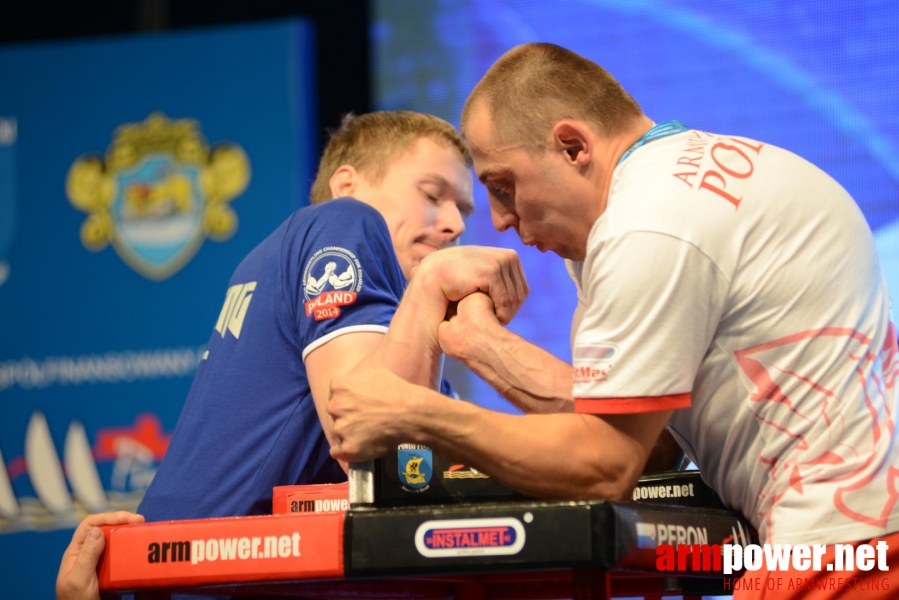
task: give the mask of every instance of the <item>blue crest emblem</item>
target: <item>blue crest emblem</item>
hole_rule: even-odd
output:
[[[196,122],[190,119],[170,120],[161,113],[152,113],[143,123],[129,123],[118,127],[105,157],[86,155],[79,158],[72,164],[67,177],[66,190],[69,201],[77,209],[88,214],[81,228],[81,241],[88,250],[99,251],[111,244],[122,259],[136,271],[153,280],[164,280],[177,272],[191,260],[207,237],[217,241],[228,240],[236,232],[238,218],[229,203],[246,189],[250,178],[249,162],[241,147],[231,143],[209,147]]]
[[[178,163],[171,154],[156,153],[143,156],[132,168],[118,172],[114,178],[115,183],[111,211],[114,233],[112,243],[127,262],[143,273],[158,273],[172,269],[177,270],[193,256],[204,237],[201,225],[203,194],[199,185],[198,168],[193,165]]]
[[[420,492],[427,489],[433,473],[433,463],[432,450],[425,448],[408,449],[401,446],[398,450],[398,472],[401,484],[404,490]]]

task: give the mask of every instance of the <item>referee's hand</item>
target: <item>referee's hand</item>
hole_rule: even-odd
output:
[[[96,569],[105,546],[105,538],[99,526],[138,523],[144,523],[144,516],[124,511],[88,515],[76,529],[71,542],[63,555],[56,583],[57,600],[100,600],[99,585]]]

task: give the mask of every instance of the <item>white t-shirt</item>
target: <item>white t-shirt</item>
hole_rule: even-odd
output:
[[[897,351],[886,286],[868,225],[850,195],[825,173],[791,152],[744,138],[720,136],[692,130],[646,144],[618,166],[613,176],[607,208],[591,230],[585,262],[567,264],[579,291],[579,304],[572,326],[576,411],[600,414],[676,409],[668,427],[728,506],[745,514],[768,543],[832,543],[862,540],[899,530],[899,449],[894,432],[897,409]]]

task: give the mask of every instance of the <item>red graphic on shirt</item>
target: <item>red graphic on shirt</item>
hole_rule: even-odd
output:
[[[602,368],[592,367],[588,365],[584,366],[579,366],[574,368],[573,383],[578,384],[599,383],[607,381],[609,372],[612,368],[612,364],[606,364]]]
[[[770,490],[762,493],[758,515],[765,520],[771,536],[771,508],[791,489],[804,495],[804,485],[839,483],[832,497],[835,508],[849,519],[872,526],[884,527],[899,497],[899,469],[890,465],[882,476],[883,463],[889,459],[896,424],[891,401],[899,368],[899,354],[894,326],[890,324],[881,348],[872,348],[873,340],[856,330],[847,328],[824,328],[802,332],[736,352],[736,360],[757,389],[749,398],[757,404],[756,417],[763,425],[768,455],[759,456],[760,461],[770,466]],[[791,353],[790,364],[809,364],[834,358],[832,366],[826,368],[827,381],[817,381],[805,375],[777,366]],[[872,494],[877,495],[880,485],[887,499],[877,513],[859,506],[869,506]]]
[[[321,294],[304,304],[307,317],[312,316],[318,321],[338,317],[341,313],[340,307],[349,305],[355,303],[357,296],[357,292],[329,291]]]
[[[755,171],[753,158],[761,153],[764,145],[757,142],[753,143],[733,137],[714,137],[707,133],[693,130],[677,161],[673,175],[692,189],[705,190],[729,202],[737,210],[744,197],[733,195],[738,194],[739,182],[749,178]],[[703,170],[703,162],[707,153],[710,159]],[[707,145],[714,140],[715,144]]]

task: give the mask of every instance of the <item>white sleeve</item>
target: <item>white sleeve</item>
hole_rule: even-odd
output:
[[[573,348],[574,382],[573,392],[577,411],[600,414],[634,413],[690,407],[690,394],[698,368],[712,341],[722,311],[728,283],[714,262],[694,245],[672,236],[656,232],[630,231],[592,245],[585,260],[583,278],[586,309],[575,336]]]

